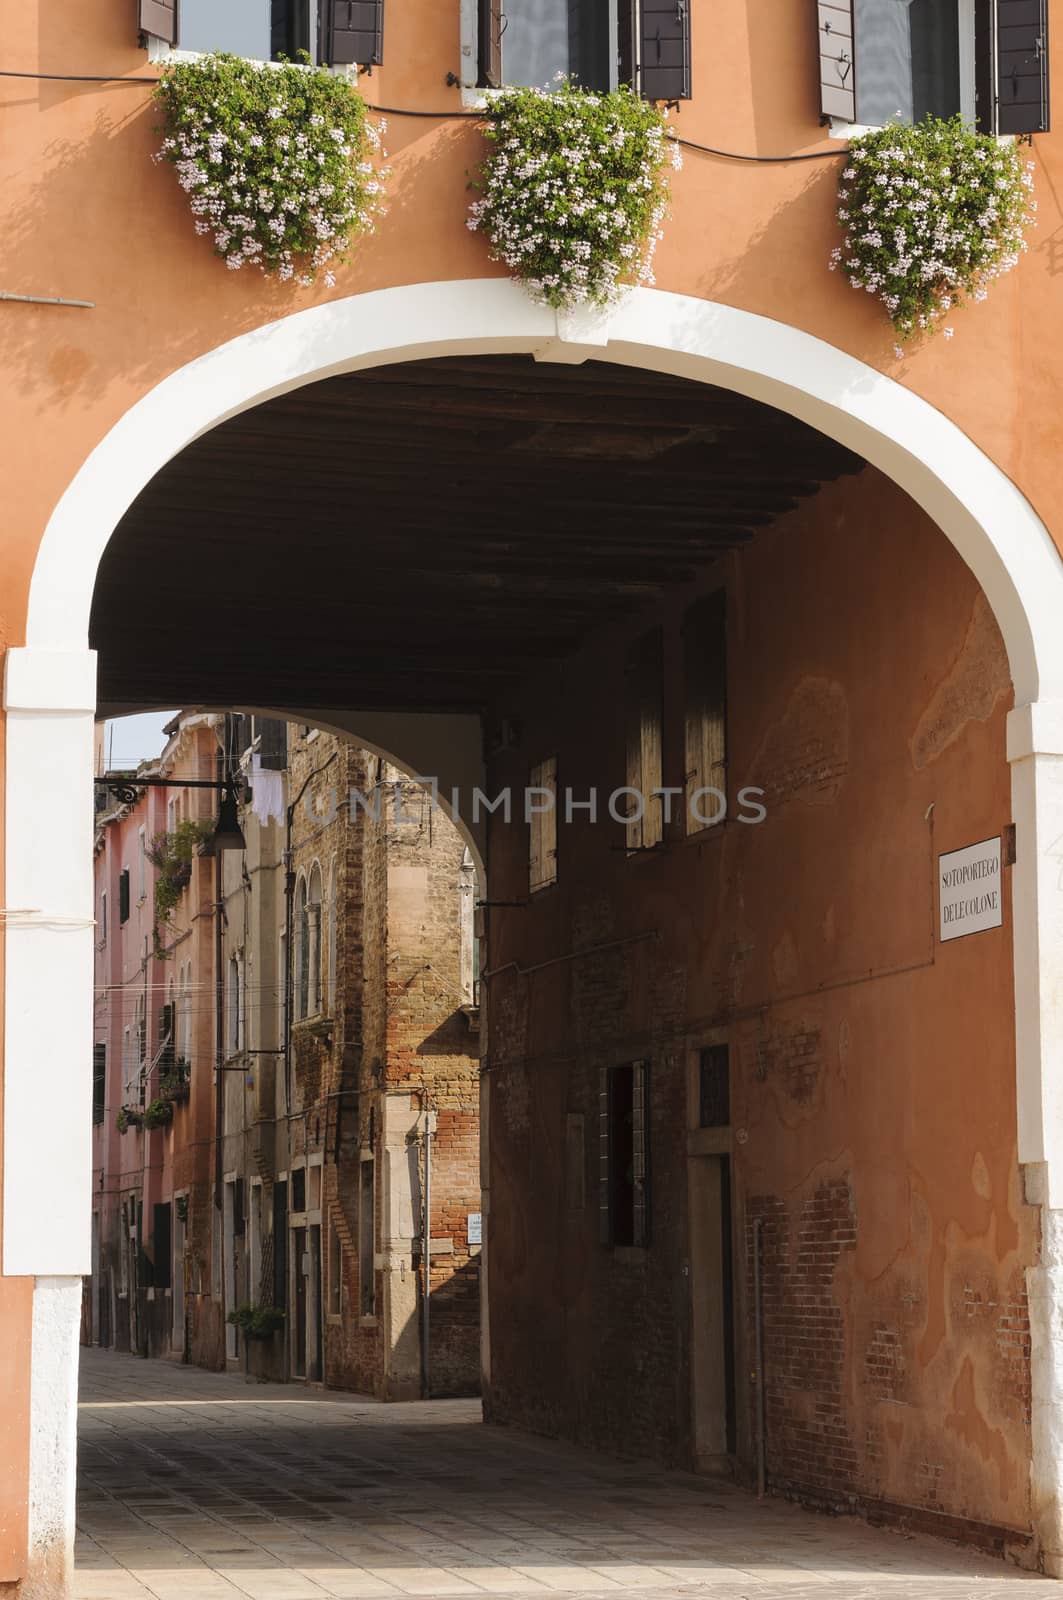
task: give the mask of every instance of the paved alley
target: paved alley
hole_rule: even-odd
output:
[[[481,1425],[477,1401],[386,1406],[357,1397],[282,1386],[247,1384],[239,1378],[94,1350],[82,1352],[80,1491],[77,1594],[80,1600],[309,1600],[320,1597],[602,1595],[624,1591],[710,1599],[869,1600],[873,1597],[1056,1596],[1058,1586],[938,1542],[873,1531],[857,1520],[820,1517],[703,1479],[591,1455],[529,1436]]]

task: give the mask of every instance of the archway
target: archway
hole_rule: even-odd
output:
[[[74,819],[85,801],[71,775],[88,771],[87,752],[94,706],[93,667],[84,643],[97,568],[117,521],[156,471],[190,441],[253,405],[319,379],[369,366],[451,354],[531,353],[539,360],[575,364],[591,358],[717,384],[790,413],[879,466],[933,518],[980,581],[1006,640],[1017,704],[1008,724],[1014,815],[1021,842],[1013,881],[1019,1160],[1028,1166],[1028,1196],[1054,1211],[1063,1169],[1057,1086],[1050,1071],[1059,1049],[1058,952],[1063,946],[1063,923],[1051,850],[1063,831],[1063,800],[1053,779],[1063,747],[1063,565],[1035,511],[987,457],[946,418],[903,387],[820,341],[758,316],[674,295],[636,290],[609,316],[556,317],[506,283],[415,285],[315,308],[246,335],[175,374],[130,411],[94,452],[58,506],[44,537],[33,580],[26,649],[10,654],[7,683],[9,902],[38,910],[31,935],[9,940],[7,1141],[5,1265],[8,1271],[63,1278],[84,1270],[88,1247],[81,1150],[85,1106],[72,1092],[55,1138],[71,1181],[55,1194],[45,1226],[20,1210],[33,1131],[40,1114],[42,1044],[35,1036],[39,999],[61,981],[72,996],[85,996],[88,929],[84,840]],[[1059,1355],[1048,1329],[1055,1300],[1045,1267],[1030,1274],[1034,1337],[1034,1497],[1049,1563],[1060,1550],[1058,1412],[1053,1375]],[[76,1060],[84,1012],[73,1003],[47,1050]]]

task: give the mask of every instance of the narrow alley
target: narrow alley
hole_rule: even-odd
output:
[[[353,1395],[246,1383],[239,1377],[97,1350],[81,1351],[81,1462],[76,1594],[79,1600],[209,1600],[243,1596],[251,1600],[372,1599],[389,1596],[598,1595],[636,1589],[643,1596],[704,1596],[706,1600],[806,1600],[867,1600],[880,1596],[959,1600],[1021,1594],[1029,1599],[1055,1592],[1053,1583],[941,1542],[873,1530],[857,1519],[819,1517],[774,1498],[763,1503],[725,1483],[597,1456],[509,1429],[484,1428],[476,1399],[388,1406]]]

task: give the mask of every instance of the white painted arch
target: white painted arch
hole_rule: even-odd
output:
[[[9,651],[6,676],[8,904],[35,908],[38,922],[7,934],[4,1270],[67,1281],[69,1315],[75,1318],[80,1295],[75,1275],[88,1270],[88,1154],[80,1155],[89,1118],[87,1071],[64,1099],[54,1096],[52,1064],[81,1061],[90,1034],[92,896],[87,818],[94,666],[86,641],[99,559],[122,515],[158,470],[196,438],[231,416],[302,385],[363,367],[456,354],[530,353],[541,359],[575,364],[591,357],[719,385],[789,412],[859,453],[904,488],[949,538],[987,595],[1005,639],[1016,693],[1007,736],[1019,849],[1013,880],[1019,1160],[1026,1165],[1028,1197],[1044,1207],[1044,1260],[1028,1272],[1033,1340],[1033,1498],[1046,1570],[1063,1573],[1063,868],[1063,562],[1039,516],[1006,476],[953,422],[911,391],[853,357],[793,327],[727,306],[658,291],[636,289],[608,314],[559,316],[504,280],[471,280],[388,289],[304,310],[232,340],[176,371],[131,408],[92,452],[62,497],[45,530],[31,585],[26,649]],[[44,1093],[51,1151],[62,1150],[44,1209],[24,1204],[32,1192]],[[50,1500],[34,1526],[55,1531],[69,1511],[66,1487],[62,1507]],[[53,1444],[31,1474],[40,1487],[55,1477]],[[55,1018],[44,1047],[38,1020],[45,1009]],[[34,1378],[34,1402],[48,1411],[48,1392]],[[67,998],[61,1016],[50,1003],[59,988]]]
[[[1007,642],[1017,703],[1063,696],[1063,632],[1058,626],[1063,574],[1058,553],[1037,513],[997,467],[954,423],[910,390],[824,341],[773,320],[719,304],[650,289],[634,289],[611,313],[565,316],[538,305],[505,279],[416,284],[338,300],[288,316],[230,341],[174,372],[128,411],[95,448],[59,502],[44,533],[32,580],[26,646],[46,650],[84,650],[98,564],[117,522],[156,472],[193,440],[228,418],[307,383],[370,366],[454,354],[531,353],[541,358],[575,362],[592,357],[721,385],[786,410],[856,451],[894,479],[943,528],[987,594]]]

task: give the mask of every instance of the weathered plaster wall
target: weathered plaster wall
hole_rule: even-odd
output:
[[[1029,1353],[1023,1270],[1037,1258],[1036,1212],[1024,1205],[1015,1156],[1013,1005],[1006,872],[1004,928],[942,946],[935,943],[935,854],[999,833],[1011,817],[1003,724],[1012,693],[998,635],[975,584],[937,530],[889,483],[870,470],[830,487],[722,564],[706,586],[727,585],[729,787],[762,786],[768,819],[758,827],[733,823],[629,859],[617,824],[561,827],[558,883],[523,909],[490,912],[491,968],[609,944],[613,947],[527,975],[500,971],[487,990],[491,1105],[491,1416],[682,1464],[692,1460],[686,1144],[688,1053],[707,1042],[730,1043],[740,1375],[752,1369],[750,1286],[745,1268],[753,1218],[763,1218],[768,1472],[774,1487],[833,1505],[903,1506],[1014,1530],[1028,1529]],[[525,718],[522,748],[497,762],[491,783],[524,783],[527,765],[556,752],[560,787],[609,789],[624,781],[623,649],[649,616],[552,675],[516,709]],[[597,1069],[639,1057],[652,1061],[652,1242],[646,1251],[610,1251],[597,1244]],[[666,609],[665,783],[682,783],[681,599]],[[493,826],[489,859],[492,900],[526,894],[526,830]],[[563,1160],[565,1113],[584,1113],[586,1205],[568,1210]],[[753,1462],[752,1396],[739,1384],[739,1454],[747,1471]]]

